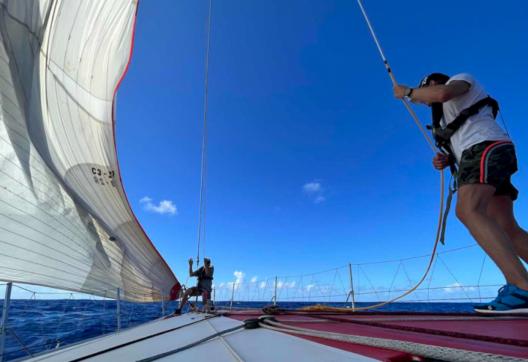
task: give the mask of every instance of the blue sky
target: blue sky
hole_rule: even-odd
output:
[[[431,151],[399,101],[394,99],[390,82],[355,1],[321,0],[256,1],[214,0],[209,79],[209,121],[206,254],[214,259],[217,282],[233,280],[235,271],[245,272],[245,277],[302,274],[358,262],[403,258],[430,253],[434,238],[439,200],[439,175],[431,166]],[[145,0],[140,3],[133,56],[129,71],[120,89],[117,104],[117,142],[123,180],[133,208],[150,237],[183,283],[187,280],[186,259],[196,255],[202,126],[204,64],[208,0]],[[526,131],[526,73],[528,4],[524,1],[428,2],[414,0],[405,2],[365,1],[365,6],[399,82],[414,85],[428,72],[441,71],[450,74],[465,72],[473,74],[500,103],[511,134],[517,146],[520,170],[513,180],[521,192],[515,208],[521,225],[528,226],[528,171],[528,137]],[[469,252],[452,259],[448,267],[465,283],[471,283],[479,269],[483,257]],[[447,249],[473,244],[471,237],[452,215],[448,225]],[[374,268],[370,274],[375,283],[384,284],[393,276]],[[424,124],[430,121],[428,108],[415,107]],[[501,281],[500,275],[491,266],[487,268],[490,280]],[[167,199],[164,210],[174,206],[173,213],[160,214],[159,202]],[[418,275],[425,267],[425,261],[414,270]],[[453,281],[446,271],[445,284]]]

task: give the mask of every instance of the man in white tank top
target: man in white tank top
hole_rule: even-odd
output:
[[[482,86],[471,75],[463,73],[450,77],[440,73],[433,73],[424,79],[418,88],[397,85],[393,88],[395,97],[401,99],[405,97],[416,103],[421,103],[431,106],[433,114],[433,124],[436,141],[447,149],[449,156],[443,153],[437,153],[433,159],[433,166],[439,170],[446,168],[453,161],[458,166],[457,183],[459,187],[456,209],[457,216],[499,268],[505,277],[507,284],[499,290],[497,298],[492,302],[475,306],[475,311],[482,313],[499,314],[528,313],[528,273],[521,260],[528,262],[528,233],[519,226],[513,213],[513,203],[519,193],[511,183],[510,176],[518,170],[514,147],[508,135],[495,121],[496,109]]]

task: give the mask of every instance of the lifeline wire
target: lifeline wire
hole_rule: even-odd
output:
[[[442,169],[440,173],[441,178],[440,187],[441,187],[440,198],[441,198],[440,205],[439,217],[435,241],[430,260],[425,272],[422,277],[415,286],[399,296],[388,301],[376,304],[368,307],[354,308],[354,311],[360,310],[373,309],[393,302],[400,299],[409,294],[418,288],[420,284],[424,281],[432,266],[436,252],[437,247],[442,233],[443,209],[444,205],[444,173]],[[375,33],[361,0],[356,0],[359,6],[374,41],[394,87],[398,84],[386,57],[385,56],[379,41]],[[434,154],[439,151],[437,149],[414,111],[405,99],[401,99],[403,104],[420,130]]]

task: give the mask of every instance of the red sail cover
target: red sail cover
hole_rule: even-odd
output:
[[[0,0],[0,279],[47,286],[115,298],[119,287],[122,299],[136,301],[166,300],[178,294],[179,284],[173,273],[147,237],[132,212],[123,189],[115,150],[113,109],[115,93],[128,64],[131,52],[137,0],[20,0],[14,1]]]

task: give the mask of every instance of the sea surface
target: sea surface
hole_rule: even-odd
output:
[[[12,300],[10,306],[4,357],[6,361],[29,356],[116,331],[117,321],[117,306],[115,301],[107,300]],[[120,317],[122,329],[129,328],[171,313],[176,307],[176,303],[168,303],[163,306],[159,303],[132,303],[120,302]],[[403,312],[410,312],[461,313],[472,312],[471,304],[467,303],[393,303],[376,310],[382,311]],[[270,302],[233,302],[233,308],[261,308]],[[297,308],[318,303],[287,302],[277,303],[282,308]],[[224,309],[230,306],[230,302],[217,302],[215,307]],[[338,306],[343,307],[344,303],[331,303],[325,302],[324,305]],[[355,303],[359,307],[371,303]]]

